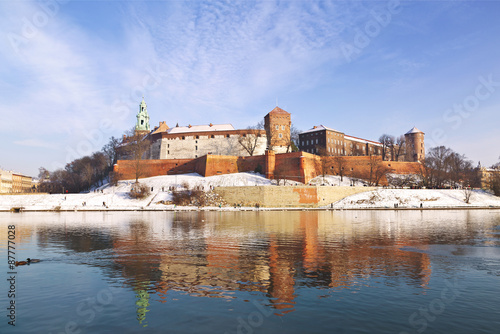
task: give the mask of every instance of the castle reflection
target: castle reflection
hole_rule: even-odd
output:
[[[311,287],[329,289],[333,291],[367,284],[368,280],[378,277],[386,284],[410,284],[426,288],[432,273],[429,256],[424,252],[404,251],[402,247],[420,248],[427,235],[411,230],[407,231],[393,224],[378,225],[361,219],[361,223],[327,212],[304,212],[291,214],[287,212],[268,212],[254,215],[239,213],[216,216],[212,213],[178,214],[172,219],[153,223],[139,220],[131,222],[128,231],[123,231],[114,237],[112,248],[114,260],[128,284],[132,285],[138,296],[138,320],[144,321],[151,294],[157,294],[159,302],[168,302],[169,291],[183,292],[195,296],[233,298],[233,291],[251,291],[263,293],[267,297],[269,306],[275,309],[275,314],[282,315],[293,311],[301,288]]]

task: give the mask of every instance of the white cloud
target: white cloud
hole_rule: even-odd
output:
[[[40,148],[45,148],[53,150],[60,149],[60,145],[38,139],[26,139],[24,140],[14,141],[13,143],[16,145],[31,147]]]

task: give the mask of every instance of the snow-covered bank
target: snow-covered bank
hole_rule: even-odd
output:
[[[398,209],[409,208],[480,208],[500,208],[500,198],[481,190],[473,190],[469,203],[468,205],[465,201],[465,195],[463,190],[414,189],[383,189],[381,188],[376,190],[349,196],[333,204],[330,208],[343,209],[376,208],[389,208],[394,209],[396,203]]]
[[[118,210],[196,210],[196,207],[182,207],[164,204],[171,200],[170,188],[188,184],[189,188],[198,187],[208,190],[212,187],[249,186],[270,186],[277,182],[266,179],[263,175],[252,173],[239,173],[207,177],[203,177],[197,174],[160,176],[142,179],[139,181],[152,189],[151,195],[144,199],[139,200],[130,198],[129,194],[131,186],[136,180],[120,181],[117,186],[106,185],[89,193],[81,194],[58,194],[6,195],[0,196],[0,211],[8,211],[14,208],[23,208],[27,211],[34,210],[44,211],[49,210],[73,211]],[[464,200],[465,196],[463,190],[420,190],[398,189],[380,189],[350,196],[332,204],[334,209],[376,209],[384,208],[393,209],[396,202],[399,209],[420,208],[420,203],[424,208],[500,208],[500,199],[483,191],[474,191],[468,205]],[[309,184],[316,185],[324,184],[330,187],[351,185],[351,179],[344,177],[342,183],[338,176],[327,176],[314,178]],[[240,208],[215,206],[202,208],[206,210],[257,210],[254,208]],[[296,185],[298,182],[290,181],[287,185]],[[331,204],[324,208],[332,208]],[[261,209],[259,210],[270,210],[271,208]]]
[[[7,211],[13,208],[22,208],[26,211],[33,210],[62,210],[84,210],[88,211],[97,210],[168,210],[179,209],[192,210],[197,208],[189,207],[178,207],[162,204],[172,199],[170,188],[176,188],[185,185],[191,188],[198,187],[208,190],[212,187],[233,186],[256,186],[271,185],[272,181],[259,174],[253,173],[240,173],[207,177],[203,177],[197,174],[169,175],[140,179],[141,183],[151,188],[151,195],[144,199],[132,199],[129,195],[130,189],[135,180],[119,181],[117,186],[105,185],[89,193],[73,194],[54,194],[6,195],[0,196],[0,211]]]

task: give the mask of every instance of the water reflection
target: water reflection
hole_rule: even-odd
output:
[[[493,218],[485,221],[483,212],[466,211],[428,212],[312,212],[299,212],[229,212],[117,214],[111,216],[62,214],[54,221],[18,225],[24,238],[35,237],[39,248],[65,253],[71,261],[101,268],[110,279],[118,277],[134,291],[138,323],[147,327],[147,315],[152,303],[168,303],[171,291],[181,292],[192,296],[222,298],[236,298],[235,291],[246,291],[266,296],[267,304],[278,315],[284,315],[295,310],[302,288],[325,289],[324,298],[338,291],[348,289],[353,291],[367,285],[380,283],[389,286],[407,285],[417,289],[424,295],[439,259],[432,257],[433,245],[454,245],[473,246],[479,242],[483,245],[500,245],[500,236],[495,226],[499,224],[498,213],[492,212]]]

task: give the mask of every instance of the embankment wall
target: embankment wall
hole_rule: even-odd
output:
[[[217,187],[213,190],[218,194],[229,204],[240,204],[244,206],[279,207],[319,207],[331,204],[351,195],[376,189],[373,187],[350,187],[316,186],[245,186],[243,187]]]

